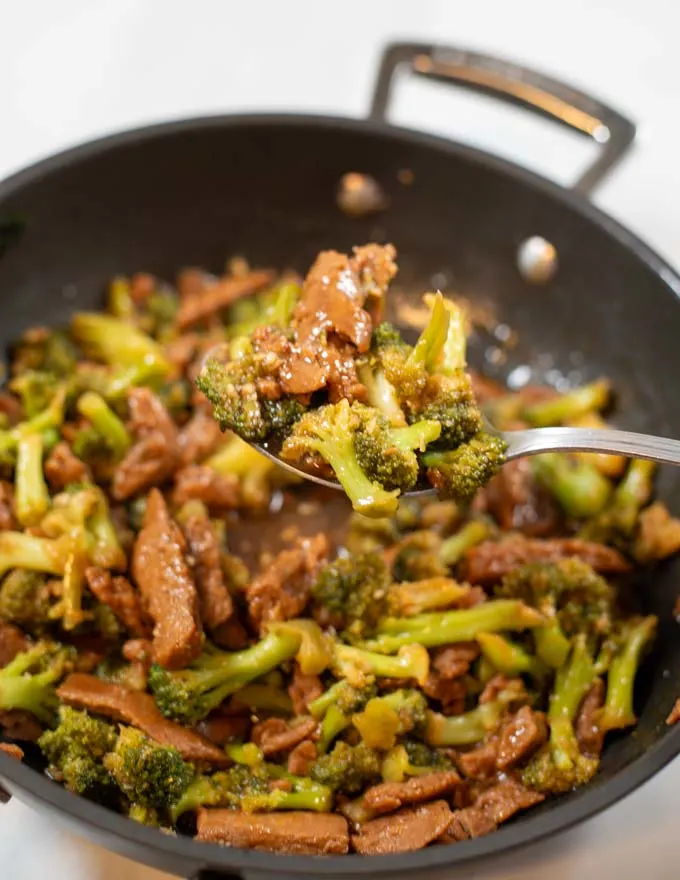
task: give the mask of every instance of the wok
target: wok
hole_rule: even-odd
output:
[[[502,370],[526,363],[568,375],[576,368],[584,380],[607,374],[619,391],[620,427],[680,437],[680,399],[671,377],[680,375],[680,277],[642,242],[588,202],[586,196],[628,149],[636,131],[629,121],[591,97],[537,73],[497,59],[449,48],[399,43],[385,51],[368,120],[302,116],[220,116],[154,126],[98,140],[43,161],[0,184],[0,290],[2,294],[1,344],[6,345],[30,324],[64,322],[73,310],[99,306],[106,281],[113,275],[143,269],[170,278],[178,267],[194,264],[220,270],[227,254],[244,253],[253,264],[306,268],[321,248],[345,249],[372,238],[393,241],[399,250],[402,287],[412,282],[427,290],[433,274],[441,273],[457,291],[474,300],[490,300],[499,318],[513,327],[518,341]],[[589,787],[541,806],[486,838],[392,857],[297,857],[221,848],[159,833],[73,796],[30,767],[0,754],[0,790],[18,797],[106,847],[160,869],[190,877],[262,878],[387,876],[450,876],[456,865],[466,872],[481,861],[571,826],[614,803],[656,773],[680,751],[680,726],[669,730],[663,722],[676,697],[680,678],[680,645],[672,612],[680,571],[678,562],[664,567],[639,586],[645,609],[660,616],[659,644],[638,682],[640,720],[635,732],[610,741],[598,776]],[[387,120],[388,101],[398,73],[403,71],[488,92],[519,103],[592,137],[600,146],[598,158],[572,189],[565,189],[515,165],[457,143],[391,126]],[[353,220],[338,210],[333,197],[340,177],[349,170],[373,174],[388,195],[390,206],[383,214]],[[552,281],[538,287],[526,281],[516,267],[517,246],[537,233],[555,246],[560,265]],[[659,496],[680,511],[680,472],[670,469],[659,475]],[[412,185],[399,182],[404,168],[412,172]]]

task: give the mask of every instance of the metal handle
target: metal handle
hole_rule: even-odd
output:
[[[506,455],[508,459],[549,452],[589,451],[622,455],[631,458],[644,459],[667,464],[680,465],[680,441],[672,439],[631,432],[615,430],[584,429],[555,427],[502,432],[501,436],[509,444]]]
[[[587,196],[614,167],[629,149],[635,137],[636,126],[616,110],[579,90],[538,72],[497,57],[454,47],[414,43],[396,43],[387,47],[383,54],[371,104],[370,119],[386,122],[389,105],[397,74],[403,70],[427,78],[484,93],[528,109],[593,139],[601,147],[598,157],[574,184],[574,190]]]

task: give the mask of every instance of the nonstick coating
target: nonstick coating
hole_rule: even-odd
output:
[[[323,117],[215,117],[162,126],[110,138],[61,154],[0,184],[0,344],[5,346],[30,324],[65,322],[74,310],[101,306],[105,283],[112,275],[143,269],[169,278],[181,266],[200,265],[219,271],[228,255],[243,254],[255,265],[306,267],[321,248],[345,249],[368,240],[390,240],[399,248],[400,284],[429,288],[438,272],[462,295],[490,302],[519,337],[504,369],[527,363],[588,379],[607,374],[618,391],[621,427],[680,437],[680,400],[672,377],[680,375],[680,278],[641,242],[577,196],[508,163],[446,141],[373,123]],[[449,876],[452,866],[491,856],[567,827],[613,803],[652,775],[680,751],[680,728],[668,729],[663,722],[680,690],[680,645],[672,610],[680,579],[677,563],[665,567],[637,587],[644,609],[660,616],[659,645],[639,681],[640,722],[634,733],[611,739],[599,775],[586,789],[540,807],[487,838],[395,857],[313,859],[225,849],[163,835],[74,797],[31,769],[0,754],[0,777],[7,790],[41,809],[48,809],[77,831],[122,854],[175,873],[196,876],[293,877],[318,874],[335,878],[369,874]],[[389,195],[390,209],[371,218],[349,219],[336,209],[334,195],[340,176],[351,169],[374,175]],[[515,251],[523,240],[537,233],[555,244],[560,268],[553,282],[535,287],[522,280],[516,268]],[[659,474],[659,496],[680,513],[680,474],[670,469]],[[408,168],[414,183],[400,184],[398,173]],[[485,343],[474,354],[483,360]]]

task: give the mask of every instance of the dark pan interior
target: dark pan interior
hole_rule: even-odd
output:
[[[303,271],[321,248],[345,249],[369,239],[393,241],[399,250],[400,285],[429,288],[434,274],[443,273],[450,287],[472,299],[492,303],[499,317],[517,332],[519,342],[500,371],[527,363],[567,375],[576,369],[584,380],[608,374],[618,390],[620,426],[680,437],[680,399],[670,378],[680,374],[680,305],[677,300],[678,280],[646,248],[601,215],[547,183],[480,154],[430,138],[349,122],[269,117],[213,120],[169,126],[75,150],[0,185],[0,346],[5,346],[30,324],[65,322],[74,310],[101,305],[105,283],[112,275],[143,269],[171,278],[177,268],[194,264],[220,270],[229,254],[243,254],[255,265],[293,266]],[[643,756],[667,737],[658,767],[680,748],[680,731],[668,731],[663,722],[676,697],[680,671],[680,645],[672,610],[678,588],[678,564],[665,566],[637,587],[643,607],[661,617],[659,645],[639,683],[640,722],[634,733],[610,742],[598,777],[589,790],[549,804],[512,824],[497,837],[471,844],[470,853],[479,854],[529,838],[561,824],[596,809],[615,796],[614,791],[600,798],[592,794],[635,761],[637,783],[644,777]],[[390,196],[390,209],[369,219],[349,219],[337,210],[333,196],[340,176],[350,169],[371,173]],[[525,283],[515,267],[517,244],[536,233],[555,244],[561,265],[554,281],[541,287]],[[399,858],[400,869],[464,859],[467,844]],[[659,474],[659,496],[680,513],[680,473],[670,469]],[[287,859],[255,855],[257,865],[287,871]],[[359,860],[351,857],[352,872],[397,866],[382,859],[359,869]],[[127,841],[126,854],[149,861],[156,857]],[[240,855],[209,850],[223,864],[239,864]],[[489,340],[481,340],[473,355],[483,363]],[[296,860],[295,874],[309,872],[311,860]],[[414,174],[411,186],[398,182],[403,168]],[[0,774],[10,779],[15,775],[1,755]],[[327,875],[341,870],[339,860],[324,862]],[[146,829],[134,829],[137,839],[148,841]],[[540,822],[547,812],[557,821]],[[166,840],[155,835],[159,851]]]

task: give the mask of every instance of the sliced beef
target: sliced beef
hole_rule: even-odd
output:
[[[604,704],[605,694],[605,685],[602,679],[598,677],[591,687],[581,705],[575,724],[576,734],[580,749],[587,757],[596,758],[600,756],[603,747],[605,734],[600,729],[597,723],[597,714]]]
[[[316,732],[317,722],[311,717],[296,720],[296,723],[291,724],[280,718],[271,718],[255,725],[251,733],[251,740],[260,747],[265,756],[287,752],[305,740],[309,739]]]
[[[246,589],[246,596],[251,621],[258,630],[264,622],[290,619],[298,616],[306,606],[310,596],[310,590],[320,566],[327,560],[330,548],[327,536],[321,532],[313,537],[299,538],[294,547],[280,552],[268,566],[253,579]]]
[[[199,614],[199,603],[196,588],[185,558],[185,540],[181,530],[170,516],[162,494],[154,489],[149,493],[143,526],[135,545],[132,564],[132,573],[154,621],[153,642],[154,660],[167,669],[182,668],[199,655],[202,647],[202,632]]]
[[[125,500],[148,488],[163,483],[173,472],[178,464],[180,456],[177,427],[164,405],[149,388],[130,388],[128,395],[130,428],[137,440],[116,469],[112,482],[111,491],[114,498],[120,501]]]
[[[9,426],[13,427],[25,418],[22,405],[18,398],[12,394],[4,390],[0,390],[0,414],[6,416]]]
[[[500,693],[506,689],[513,688],[518,698],[526,695],[523,679],[519,678],[512,678],[500,673],[496,673],[485,685],[479,697],[479,702],[483,704],[497,700]]]
[[[179,448],[179,466],[197,464],[211,454],[220,446],[224,439],[224,435],[220,429],[219,425],[211,414],[199,408],[179,432],[177,440]]]
[[[0,531],[12,530],[16,530],[18,526],[15,514],[14,495],[13,487],[11,483],[4,480],[0,480]]]
[[[303,715],[307,713],[309,704],[319,697],[323,692],[323,686],[319,677],[315,675],[307,675],[301,672],[297,662],[294,667],[293,677],[290,685],[288,689],[288,693],[293,703],[294,711],[296,715]]]
[[[225,715],[208,718],[198,724],[198,731],[212,741],[224,746],[228,742],[235,739],[247,739],[250,729],[250,721],[248,717],[243,715],[228,716]]]
[[[497,757],[497,768],[504,771],[527,759],[542,745],[546,742],[548,731],[544,714],[533,710],[528,706],[523,706],[509,720],[503,728],[499,739]]]
[[[457,764],[461,772],[466,778],[476,780],[485,780],[493,778],[496,773],[496,765],[498,746],[498,739],[494,738],[484,744],[467,752],[461,752],[457,757]]]
[[[207,516],[192,516],[184,523],[183,530],[187,542],[190,561],[198,594],[201,619],[205,628],[211,631],[216,629],[226,622],[233,614],[233,602],[223,576],[219,541],[214,527]]]
[[[172,494],[172,503],[178,507],[189,501],[196,500],[203,502],[212,515],[220,515],[229,510],[237,507],[239,503],[239,479],[234,475],[227,474],[223,475],[209,467],[198,465],[189,465],[176,472],[174,488]]]
[[[380,814],[394,811],[403,806],[418,804],[440,798],[453,792],[461,780],[457,772],[452,770],[439,772],[413,777],[403,782],[391,782],[378,784],[366,790],[363,795],[362,800],[364,806],[370,813]]]
[[[441,841],[451,843],[485,835],[496,830],[497,826],[508,820],[517,813],[541,802],[545,799],[544,795],[526,788],[518,781],[509,778],[484,791],[475,801],[473,805],[455,812],[451,823]]]
[[[9,711],[0,711],[0,727],[10,739],[18,740],[28,742],[36,742],[42,734],[43,730],[41,726],[33,715],[27,711],[19,710],[11,710]]]
[[[672,725],[678,723],[680,720],[680,698],[675,703],[671,711],[666,720],[666,725]]]
[[[61,684],[57,692],[60,699],[69,705],[111,718],[139,728],[159,743],[175,747],[186,760],[206,763],[218,766],[224,766],[230,763],[223,750],[205,737],[193,730],[171,721],[163,716],[157,707],[151,695],[131,690],[120,685],[105,682],[94,676],[74,672]]]
[[[453,814],[445,800],[439,800],[429,803],[404,809],[392,815],[377,818],[361,825],[359,833],[352,835],[352,846],[361,855],[379,855],[420,850],[445,834],[453,818]]]
[[[17,654],[25,650],[28,646],[28,641],[23,633],[20,629],[13,625],[0,620],[0,668],[2,668],[12,661]]]
[[[115,615],[125,627],[131,635],[139,639],[146,639],[150,637],[152,632],[152,623],[144,609],[141,596],[126,577],[118,576],[112,576],[111,572],[101,567],[91,566],[86,569],[85,576],[90,590],[100,602],[111,608]]]
[[[190,286],[186,284],[186,290],[181,299],[176,321],[178,328],[182,330],[204,323],[215,317],[239,299],[254,294],[270,285],[275,280],[275,273],[270,270],[254,270],[243,276],[227,276],[215,281],[204,275],[202,285],[196,277]]]
[[[442,679],[451,680],[462,677],[468,673],[471,665],[479,655],[479,645],[475,642],[462,642],[436,649],[432,657],[432,667]]]
[[[196,839],[206,842],[219,843],[233,847],[291,854],[326,855],[347,853],[349,849],[349,835],[346,820],[340,815],[297,811],[265,814],[248,814],[225,809],[202,809],[198,811]]]
[[[425,694],[432,699],[440,702],[443,713],[449,715],[459,714],[464,711],[467,688],[466,682],[462,678],[452,679],[446,679],[436,672],[430,671],[423,688]]]
[[[131,664],[138,664],[146,669],[150,667],[153,657],[153,647],[151,639],[141,638],[130,639],[125,642],[122,647],[121,652],[124,658]]]
[[[236,616],[232,616],[229,620],[220,626],[211,633],[212,638],[216,645],[230,651],[234,651],[241,650],[249,646],[250,640],[248,633],[242,623]]]
[[[308,776],[311,767],[317,758],[317,745],[311,740],[304,740],[293,748],[290,752],[287,767],[288,773],[299,776]]]
[[[520,531],[527,535],[538,537],[554,533],[559,521],[559,512],[551,496],[534,481],[531,461],[527,458],[520,458],[506,463],[497,475],[492,478],[485,488],[486,509],[496,520],[503,531]]]
[[[23,760],[24,754],[23,750],[18,746],[16,744],[0,742],[0,752],[3,752],[16,760],[21,761]]]
[[[44,469],[45,477],[52,491],[59,492],[71,484],[83,483],[92,479],[88,468],[72,451],[68,444],[63,441],[56,444],[45,460]]]
[[[327,355],[328,372],[326,381],[330,403],[336,403],[346,398],[350,403],[356,400],[360,402],[367,402],[367,390],[358,377],[356,369],[355,350],[351,344],[335,341],[328,344]]]
[[[600,573],[613,575],[627,572],[631,567],[626,559],[616,550],[605,545],[573,538],[534,539],[511,538],[499,542],[487,541],[468,550],[459,567],[459,576],[471,582],[487,586],[495,584],[515,568],[531,563],[552,563],[565,558],[578,557]]]

